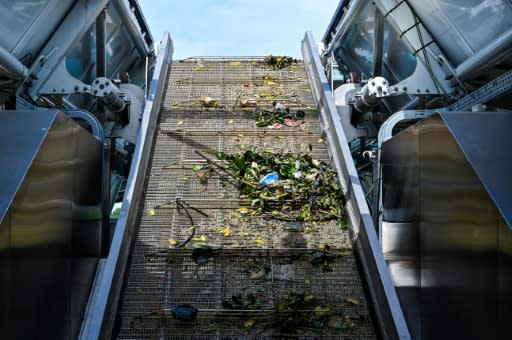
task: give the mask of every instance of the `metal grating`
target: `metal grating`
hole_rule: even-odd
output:
[[[321,139],[318,116],[309,112],[300,128],[283,127],[278,130],[256,127],[252,114],[234,106],[242,98],[257,98],[259,107],[270,108],[275,99],[294,109],[312,110],[313,100],[302,62],[296,69],[274,70],[263,67],[260,58],[196,58],[173,63],[164,104],[160,116],[138,233],[127,276],[126,289],[120,310],[121,326],[118,339],[185,339],[238,338],[251,339],[287,337],[305,339],[318,337],[372,339],[375,335],[347,231],[341,230],[334,221],[307,225],[306,232],[290,232],[283,226],[284,222],[241,215],[237,209],[251,203],[240,199],[236,186],[222,178],[212,177],[206,187],[193,175],[192,166],[206,162],[194,151],[218,150],[227,153],[239,152],[249,148],[298,153],[311,144],[314,158],[328,161],[328,153]],[[323,304],[336,308],[354,319],[354,326],[341,328],[325,325],[315,328],[298,325],[291,331],[273,324],[277,306],[290,292],[313,296]],[[179,304],[191,304],[200,310],[195,321],[182,321],[160,315],[149,318],[139,317],[173,307]],[[229,311],[222,303],[238,295],[252,294],[259,301],[258,310]],[[312,265],[310,255],[325,243],[338,255],[328,264],[329,270]],[[176,206],[177,197],[198,210],[189,210],[196,226],[194,238],[185,249],[171,247],[172,242],[180,244],[191,234],[189,218]],[[193,249],[206,244],[214,249],[204,264],[198,265],[192,258]],[[199,97],[203,95],[219,100],[223,108],[207,109],[200,106]],[[249,274],[257,268],[265,268],[266,274],[258,279]],[[248,327],[247,320],[254,320],[254,324]],[[223,234],[226,227],[230,230],[229,235]],[[270,76],[271,83],[263,81]],[[305,311],[311,315],[316,311]]]

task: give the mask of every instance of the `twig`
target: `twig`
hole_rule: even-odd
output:
[[[202,154],[199,150],[195,150],[196,154],[197,154],[207,161],[207,163],[216,167],[221,170],[229,176],[235,179],[236,181],[241,182],[253,188],[257,188],[257,186],[251,183],[237,177],[225,167],[209,159],[206,155]]]

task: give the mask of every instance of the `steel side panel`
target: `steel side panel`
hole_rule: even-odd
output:
[[[130,248],[134,232],[135,221],[145,179],[149,157],[166,82],[166,75],[172,59],[173,47],[169,33],[165,33],[163,37],[147,99],[128,180],[122,207],[116,227],[108,257],[98,268],[79,339],[109,339],[111,335]]]
[[[308,31],[302,43],[302,50],[309,79],[314,89],[314,97],[321,115],[324,130],[333,162],[338,172],[338,176],[346,191],[347,204],[346,211],[349,222],[364,270],[376,313],[378,324],[383,338],[390,339],[398,338],[403,339],[409,339],[410,335],[382,252],[367,204],[352,159],[344,132],[338,117],[334,100],[318,54],[312,33]]]

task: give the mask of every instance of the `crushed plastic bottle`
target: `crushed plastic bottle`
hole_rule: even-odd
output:
[[[259,182],[261,186],[265,187],[271,185],[269,184],[277,183],[279,180],[279,175],[275,171],[264,176]]]
[[[290,109],[283,104],[277,101],[275,101],[272,103],[274,107],[274,111],[277,112],[290,112]]]

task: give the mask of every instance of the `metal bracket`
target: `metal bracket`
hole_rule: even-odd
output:
[[[49,76],[47,80],[37,93],[30,91],[30,95],[33,97],[39,94],[62,94],[64,95],[74,93],[93,93],[91,86],[86,84],[79,80],[75,78],[67,71],[64,60],[63,59],[59,65],[56,68],[54,72]]]
[[[415,70],[412,75],[396,84],[390,86],[390,92],[392,95],[407,94],[414,95],[427,94],[443,94],[438,91],[434,82],[426,67],[421,62],[417,62]],[[440,90],[445,90],[441,84]]]
[[[83,90],[84,84],[69,75],[65,67],[65,58],[76,41],[82,38],[108,3],[108,0],[78,0],[55,33],[42,50],[37,59],[43,63],[35,63],[29,73],[37,79],[32,80],[32,85],[28,90],[30,96],[35,96],[41,93],[59,94],[68,93],[74,93],[76,85]]]
[[[462,98],[456,102],[450,105],[446,109],[449,111],[469,111],[475,105],[479,104],[483,104],[504,93],[512,89],[512,70],[509,70],[466,96]]]

